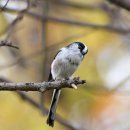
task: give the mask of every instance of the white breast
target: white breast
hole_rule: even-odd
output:
[[[76,70],[80,64],[83,58],[83,57],[80,52],[81,51],[77,52],[78,51],[74,52],[72,51],[74,50],[69,50],[65,48],[63,48],[58,54],[55,58],[51,66],[51,71],[53,79],[59,79],[70,78]]]

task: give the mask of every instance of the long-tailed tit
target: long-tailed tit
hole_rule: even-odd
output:
[[[49,77],[48,81],[55,80],[65,79],[69,79],[73,74],[81,63],[85,55],[86,53],[87,55],[88,50],[87,46],[80,42],[74,42],[63,48],[61,48],[55,57],[51,65],[51,68]],[[55,115],[58,101],[61,91],[62,90],[56,89],[55,89],[53,93],[50,109],[48,115],[47,123],[48,125],[53,127],[54,125]]]

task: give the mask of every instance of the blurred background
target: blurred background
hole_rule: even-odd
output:
[[[50,69],[50,65],[58,49],[71,43],[72,42],[77,41],[85,43],[88,47],[88,52],[82,64],[75,73],[74,76],[78,76],[82,79],[84,79],[88,82],[77,89],[79,90],[67,89],[63,89],[57,109],[57,120],[53,129],[57,130],[130,130],[130,50],[130,4],[130,0],[58,0],[0,0],[0,41],[5,40],[12,43],[20,48],[19,50],[14,48],[4,47],[0,47],[0,81],[15,82],[38,82],[47,81]],[[43,94],[43,95],[37,92],[6,92],[0,91],[0,130],[53,130],[50,127],[46,125],[47,113],[51,100],[52,92],[50,91]]]

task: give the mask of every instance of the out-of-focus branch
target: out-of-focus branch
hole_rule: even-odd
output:
[[[19,90],[17,93],[20,97],[21,99],[29,103],[40,111],[42,111],[43,116],[44,115],[47,115],[49,111],[45,106],[42,106],[41,108],[41,104],[33,100],[33,99],[23,92],[19,92]],[[72,130],[80,130],[82,129],[75,127],[77,126],[74,126],[69,122],[58,114],[56,114],[56,121],[58,122],[62,125]]]
[[[39,55],[40,54],[44,54],[45,53],[45,49],[43,48],[41,48],[41,49],[35,52],[31,53],[27,55],[21,56],[13,62],[6,65],[0,66],[0,70],[2,70],[7,69],[16,65],[23,59],[23,56],[25,60],[28,60],[33,58]],[[58,48],[57,47],[57,46],[67,43],[70,41],[73,41],[73,39],[82,37],[83,36],[87,36],[85,35],[90,34],[93,32],[87,33],[89,32],[82,32],[84,33],[79,33],[75,35],[73,35],[62,40],[62,41],[54,43],[46,48],[46,51],[51,52],[49,51],[53,51]]]
[[[8,39],[10,35],[11,35],[13,30],[20,21],[22,20],[25,13],[26,12],[29,10],[30,5],[30,1],[28,0],[26,0],[27,6],[26,8],[16,12],[18,13],[17,17],[10,23],[12,24],[9,24],[5,30],[5,32],[8,32],[6,38],[7,39]],[[6,8],[6,6],[4,9],[5,12]]]
[[[53,17],[48,17],[48,19],[49,21],[58,22],[66,24],[78,26],[83,27],[87,27],[95,29],[101,29],[105,30],[112,31],[119,33],[130,33],[130,29],[127,29],[122,27],[118,27],[111,25],[103,25],[95,24],[84,22],[77,21],[68,19],[65,19]],[[44,16],[43,19],[44,21]]]
[[[70,25],[83,27],[87,27],[95,29],[101,29],[115,32],[120,33],[129,33],[130,31],[129,27],[128,29],[122,27],[118,27],[108,24],[110,25],[103,25],[95,24],[84,22],[74,20],[68,19],[59,18],[50,16],[44,16],[28,11],[24,12],[24,13],[34,18],[42,21],[47,21],[45,20],[56,22],[62,23]],[[16,9],[12,9],[6,8],[3,10],[8,11],[17,11]]]
[[[50,2],[55,4],[58,5],[65,6],[66,7],[70,7],[78,9],[92,10],[98,9],[102,9],[102,5],[94,5],[82,4],[69,1],[59,0],[52,0],[54,1],[50,0]],[[46,0],[46,1],[47,1],[48,0]]]
[[[127,29],[122,27],[118,27],[111,25],[104,25],[94,24],[85,22],[75,21],[77,20],[65,19],[56,17],[48,16],[49,17],[41,16],[41,15],[30,12],[28,12],[30,16],[31,16],[40,20],[45,21],[46,20],[56,22],[62,23],[70,25],[83,27],[87,27],[95,29],[101,29],[115,32],[120,33],[130,33],[130,29]]]
[[[49,110],[44,106],[43,105],[41,109],[41,104],[37,102],[30,97],[26,94],[24,93],[26,92],[17,91],[16,92],[20,97],[21,99],[27,102],[31,105],[38,109],[40,112],[41,110],[43,115],[47,115]],[[72,130],[82,130],[78,128],[77,127],[72,125],[72,124],[62,117],[60,115],[56,114],[56,120],[62,125]],[[11,81],[2,77],[0,77],[0,82],[5,82],[10,83]]]
[[[18,49],[20,48],[12,44],[14,43],[10,42],[9,42],[5,40],[4,40],[0,42],[0,47],[5,46],[11,47],[17,49]]]
[[[111,3],[116,5],[129,11],[130,11],[130,0],[106,0],[109,1]]]
[[[10,0],[7,0],[5,4],[1,9],[0,11],[3,11],[6,7],[9,1]]]
[[[23,15],[23,13],[28,15],[39,20],[44,21],[48,20],[50,21],[62,23],[72,25],[83,27],[89,27],[95,29],[102,29],[115,32],[120,33],[129,33],[130,31],[129,27],[128,29],[118,26],[119,27],[115,26],[111,25],[112,24],[108,25],[101,25],[95,24],[84,22],[74,20],[68,19],[58,18],[50,16],[43,16],[36,13],[34,13],[31,11],[30,13],[29,9],[30,5],[29,0],[27,0],[27,4],[28,2],[26,9],[25,9],[21,11],[20,11],[16,9],[11,9],[6,7],[5,6],[4,11],[15,12],[21,12]],[[127,3],[129,2],[125,2],[129,0],[126,0],[122,1],[123,0],[107,0],[114,3],[113,1],[121,1],[121,4],[122,2],[125,6],[125,3],[128,7],[130,4]],[[64,5],[67,5],[68,7],[68,3],[62,2],[58,2]],[[69,2],[69,6],[73,6],[70,4]],[[2,8],[1,6],[0,8]]]
[[[5,39],[8,40],[8,39],[10,35],[10,33],[11,35],[15,26],[16,28],[16,26],[23,18],[23,14],[21,13],[19,13],[15,19],[7,26],[4,33],[8,32],[7,33],[7,35]]]
[[[79,80],[79,78],[75,78],[73,79],[65,80],[61,80],[50,82],[34,83],[9,83],[3,82],[5,83],[0,83],[0,91],[18,91],[16,90],[21,91],[35,91],[44,92],[51,89],[55,89],[68,88],[73,88],[73,84],[77,85],[82,84],[86,83],[85,82],[85,80]]]

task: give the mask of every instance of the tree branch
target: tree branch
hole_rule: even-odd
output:
[[[18,91],[16,90],[21,91],[35,91],[44,92],[51,89],[55,89],[68,88],[73,88],[73,84],[77,85],[82,84],[83,84],[87,81],[83,80],[80,80],[79,78],[73,78],[75,79],[65,80],[59,80],[51,82],[34,83],[8,83],[6,82],[0,83],[0,91]]]
[[[0,47],[5,46],[11,47],[17,49],[18,49],[20,48],[12,44],[12,42],[9,42],[5,40],[4,40],[0,42]]]
[[[15,92],[19,95],[17,96],[20,96],[21,99],[27,102],[31,105],[38,109],[39,110],[43,111],[42,112],[42,115],[47,115],[49,110],[44,106],[41,107],[41,104],[37,102],[29,96],[26,94],[24,93],[26,92],[17,91]],[[72,125],[69,121],[65,120],[63,117],[58,114],[56,114],[56,119],[59,123],[68,128],[72,130],[81,130],[81,129],[84,130],[81,128],[82,129],[77,128],[77,127]],[[2,77],[0,77],[0,82],[3,82],[10,83],[11,81]]]
[[[6,7],[9,1],[10,0],[7,0],[5,4],[1,9],[3,11]]]
[[[82,9],[83,11],[83,9],[87,10],[91,10],[102,9],[103,7],[102,8],[103,5],[102,4],[96,5],[92,5],[88,4],[90,5],[86,4],[81,4],[69,1],[59,0],[52,0],[54,1],[50,0],[51,3],[61,6],[69,7],[78,9]],[[46,1],[47,1],[48,0],[46,0]]]
[[[116,5],[129,11],[130,11],[130,1],[128,0],[106,0],[109,1],[111,3]]]
[[[44,16],[34,13],[30,11],[23,12],[25,13],[25,14],[30,16],[41,21],[45,21],[47,20],[49,21],[61,23],[71,25],[83,27],[87,27],[95,29],[101,29],[115,32],[120,33],[129,33],[130,31],[130,30],[128,27],[127,29],[122,27],[116,27],[112,25],[103,25],[95,24],[84,22],[74,20],[68,19],[59,18],[50,16]],[[6,7],[4,10],[5,11],[16,12],[19,10],[13,9],[11,9]]]

